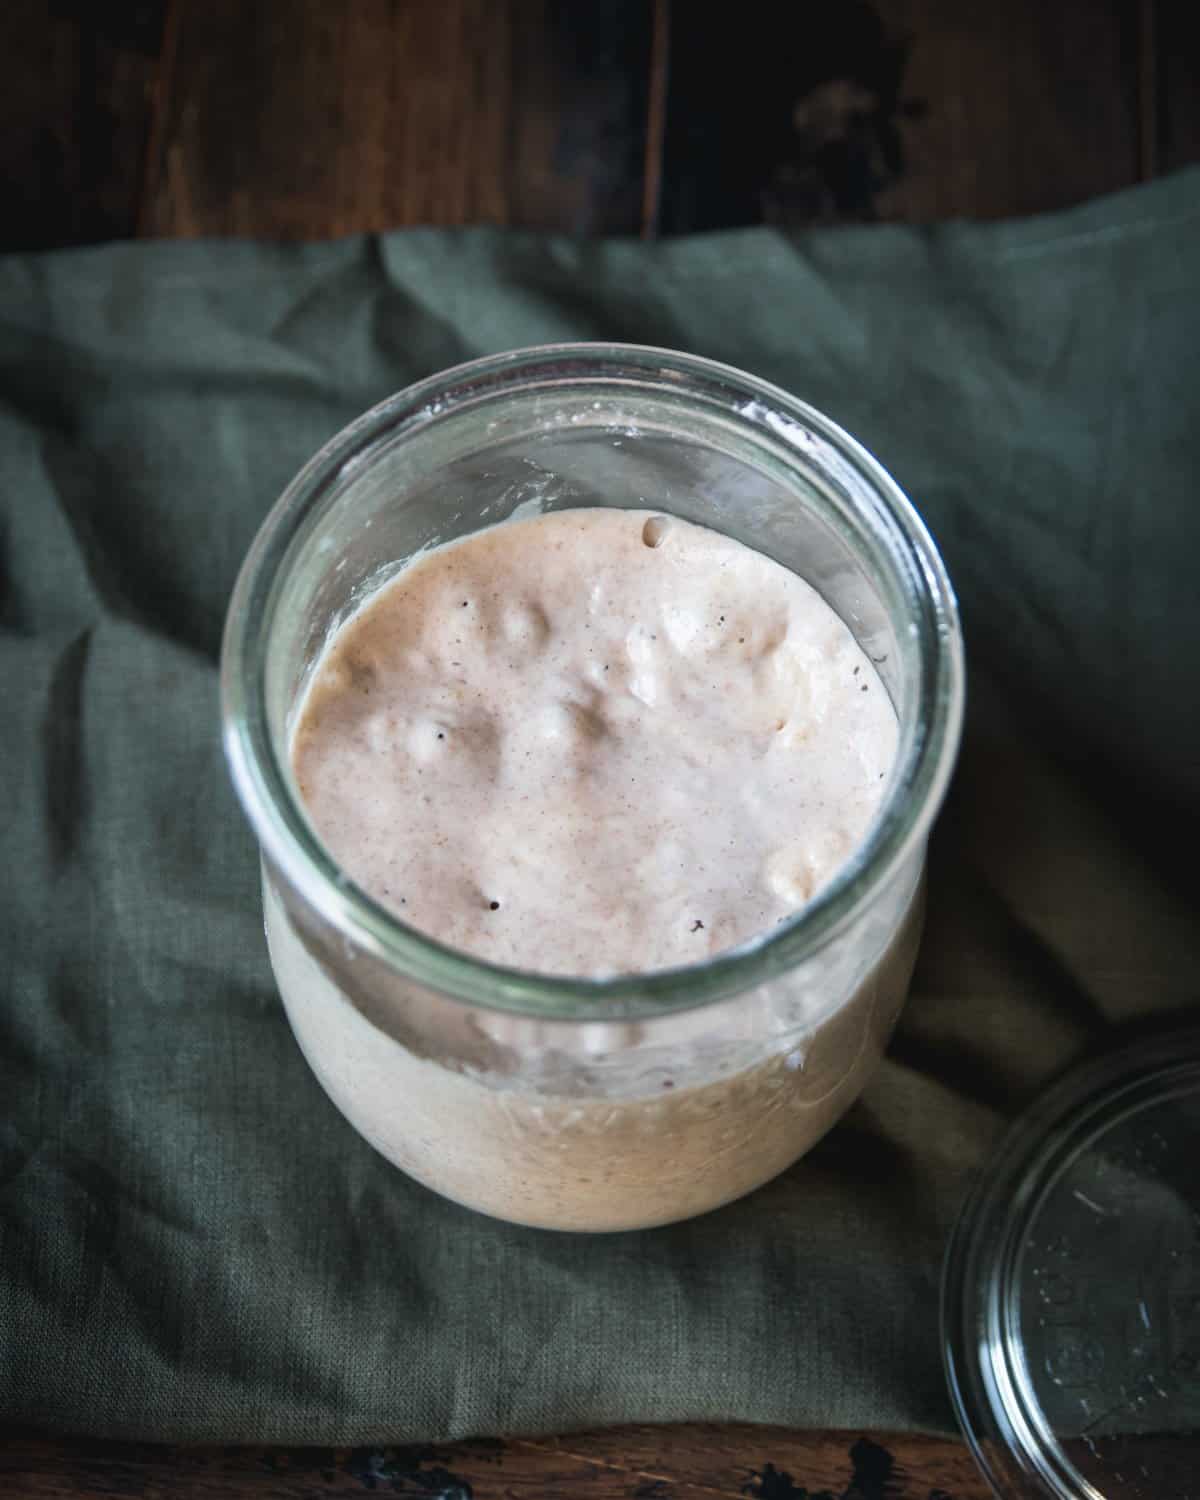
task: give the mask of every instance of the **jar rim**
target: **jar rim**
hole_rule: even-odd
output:
[[[221,654],[221,704],[224,746],[235,788],[269,863],[348,942],[418,983],[484,1010],[569,1022],[646,1019],[712,1004],[794,968],[829,942],[865,906],[924,839],[945,795],[961,735],[965,673],[957,603],[944,565],[929,531],[900,487],[869,452],[832,420],[775,385],[708,358],[649,346],[619,343],[561,343],[515,350],[456,365],[389,396],[333,436],[296,475],[266,516],[240,569],[227,614]],[[920,720],[904,733],[883,803],[863,842],[814,899],[768,932],[696,963],[642,973],[601,976],[561,976],[500,966],[448,946],[403,922],[344,875],[312,831],[279,755],[267,717],[265,664],[272,605],[297,532],[313,508],[348,471],[367,463],[372,448],[451,417],[466,405],[591,382],[665,391],[719,407],[724,417],[751,428],[796,469],[815,439],[885,514],[902,541],[923,608],[915,625],[922,664]]]

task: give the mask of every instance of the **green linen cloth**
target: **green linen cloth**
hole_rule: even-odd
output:
[[[940,1253],[964,1189],[1005,1121],[1053,1071],[1123,1023],[1195,1004],[1200,950],[1194,919],[1200,623],[1200,175],[1193,172],[1058,216],[998,225],[781,234],[760,228],[654,244],[589,243],[489,231],[418,231],[295,248],[222,242],[130,245],[0,260],[0,859],[0,1420],[142,1438],[341,1443],[543,1431],[630,1420],[739,1419],[797,1425],[947,1429],[936,1312]],[[218,744],[216,666],[223,612],[240,561],[268,507],[297,467],[346,420],[413,379],[485,352],[548,341],[609,338],[672,346],[743,366],[813,402],[866,442],[910,493],[939,537],[962,599],[972,674],[971,719],[956,787],[932,846],[929,924],[910,1003],[887,1065],[849,1116],[806,1160],[748,1200],[687,1224],[604,1239],[508,1228],[442,1201],[389,1167],[341,1120],[303,1064],[275,995],[262,937],[255,844],[233,800]]]

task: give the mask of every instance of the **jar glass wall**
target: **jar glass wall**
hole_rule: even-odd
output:
[[[236,787],[262,846],[266,921],[272,962],[290,1020],[314,1072],[353,1125],[389,1159],[443,1194],[505,1219],[557,1228],[614,1230],[681,1219],[742,1195],[782,1170],[813,1144],[856,1097],[880,1058],[906,991],[918,937],[924,844],[952,768],[962,717],[962,653],[954,598],[933,542],[897,486],[864,450],[821,415],[766,383],[702,359],[634,346],[576,345],[521,351],[456,368],[395,396],[340,433],[297,477],[267,519],[246,560],[230,607],[223,656],[224,737]],[[516,516],[590,505],[659,510],[722,531],[803,576],[837,612],[876,665],[900,719],[898,755],[878,817],[847,865],[799,914],[751,942],[686,968],[598,979],[567,979],[492,966],[409,928],[339,871],[309,825],[289,769],[289,737],[312,670],[339,625],[416,553]]]

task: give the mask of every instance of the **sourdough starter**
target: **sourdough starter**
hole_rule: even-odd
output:
[[[291,765],[315,832],[349,876],[405,922],[445,944],[502,965],[554,975],[601,976],[692,964],[764,934],[807,903],[860,843],[881,801],[897,745],[897,716],[876,671],[841,620],[799,576],[721,534],[651,512],[596,509],[561,512],[492,528],[417,558],[342,625],[314,672],[294,730]],[[268,934],[279,983],[305,1054],[337,1104],[385,1155],[440,1192],[503,1217],[560,1228],[616,1229],[683,1218],[749,1191],[801,1155],[855,1097],[883,1048],[911,970],[916,902],[863,960],[843,1004],[811,1029],[735,1070],[655,1067],[639,1083],[572,1096],[410,1049],[348,998],[310,954],[268,890]],[[503,1052],[523,1023],[494,1016],[478,1023]]]

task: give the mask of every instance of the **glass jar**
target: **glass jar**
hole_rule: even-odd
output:
[[[825,417],[773,386],[708,360],[636,346],[560,345],[490,357],[440,374],[387,400],[337,435],[291,483],[254,540],[231,601],[222,656],[225,745],[237,790],[261,844],[267,936],[274,970],[292,1026],[313,1071],[350,1122],[393,1163],[453,1200],[511,1221],[559,1229],[620,1230],[684,1219],[742,1195],[782,1171],[824,1134],[859,1093],[880,1059],[907,988],[919,935],[925,839],[952,770],[962,719],[963,663],[955,601],[936,547],[898,486],[862,448]],[[897,757],[878,816],[848,864],[800,913],[755,940],[691,966],[632,976],[571,979],[495,967],[411,929],[348,879],[313,834],[289,768],[289,737],[313,667],[341,623],[417,552],[516,516],[593,505],[659,510],[723,531],[805,577],[842,618],[878,668],[900,719]]]

